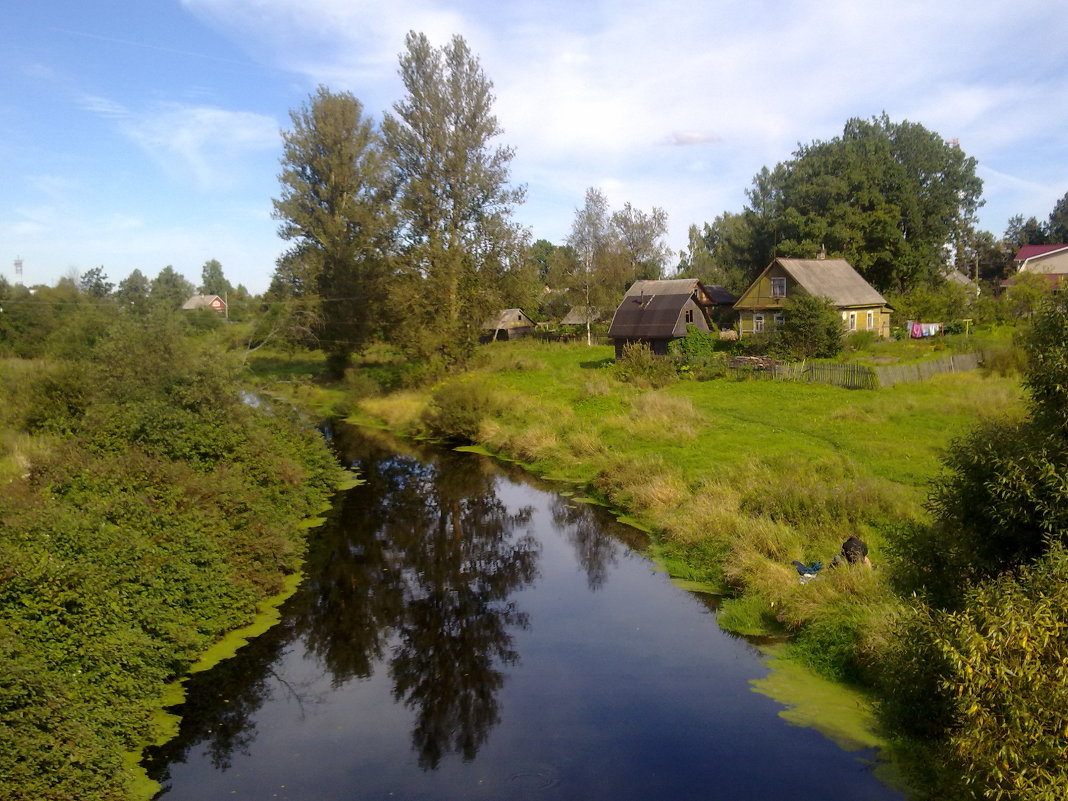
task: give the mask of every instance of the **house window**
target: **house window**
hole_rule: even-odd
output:
[[[694,322],[694,309],[685,309],[685,322],[688,324]]]
[[[785,298],[787,293],[786,278],[784,277],[771,277],[771,293],[773,298]]]
[[[875,319],[874,311],[867,311],[867,329],[871,330],[875,328],[874,318]]]
[[[774,325],[776,330],[781,329],[784,324],[784,315],[781,313],[776,313],[773,317]]]
[[[857,326],[857,312],[850,312],[848,319],[848,330],[855,331]]]
[[[764,322],[765,322],[763,314],[754,314],[753,319],[753,333],[760,333],[764,332]]]

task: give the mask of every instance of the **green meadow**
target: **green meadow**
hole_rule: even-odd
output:
[[[402,435],[465,443],[522,465],[539,475],[571,484],[653,533],[653,552],[673,575],[725,596],[720,625],[743,634],[794,634],[793,655],[830,678],[864,683],[878,660],[883,629],[900,608],[889,584],[894,570],[908,570],[892,559],[893,532],[928,521],[924,502],[947,445],[985,418],[1018,418],[1025,410],[1019,379],[982,371],[939,376],[928,381],[875,390],[848,390],[827,385],[763,380],[681,380],[659,388],[617,378],[611,347],[517,341],[483,346],[470,369],[429,389],[365,397],[354,403],[351,421],[388,428]],[[829,562],[851,532],[868,541],[876,571],[824,571],[820,581],[801,585],[792,560]]]

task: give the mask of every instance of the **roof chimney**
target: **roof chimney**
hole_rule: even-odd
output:
[[[817,254],[817,260],[825,260],[827,256],[825,246],[821,244],[821,248]]]

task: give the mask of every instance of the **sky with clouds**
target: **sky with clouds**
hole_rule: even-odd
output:
[[[848,118],[879,115],[922,123],[976,157],[985,191],[979,226],[1000,235],[1014,213],[1045,219],[1068,187],[1068,15],[1051,0],[748,0],[587,0],[391,0],[38,0],[8,5],[0,31],[0,275],[14,282],[14,259],[22,258],[24,284],[46,283],[99,266],[116,283],[136,268],[152,278],[168,263],[196,284],[204,261],[218,258],[231,282],[262,293],[285,243],[278,239],[270,201],[277,196],[281,130],[319,84],[354,93],[376,119],[403,95],[396,62],[408,30],[423,31],[436,46],[462,34],[494,84],[503,143],[515,147],[511,178],[528,189],[516,217],[535,237],[562,243],[588,186],[602,189],[613,207],[662,208],[669,214],[671,247],[682,249],[688,227],[743,208],[752,176],[790,157],[798,144],[837,137]]]

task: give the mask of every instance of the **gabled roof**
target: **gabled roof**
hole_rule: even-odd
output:
[[[583,305],[576,305],[571,308],[560,322],[563,325],[584,325],[587,320],[587,310],[590,322],[596,322],[605,319],[605,315],[599,307],[587,307]]]
[[[637,295],[696,295],[696,300],[699,305],[732,305],[738,299],[735,295],[723,287],[716,285],[704,285],[698,279],[690,278],[679,278],[675,279],[653,280],[644,279],[635,281],[627,291],[626,296]]]
[[[1054,252],[1068,249],[1068,244],[1062,243],[1060,244],[1036,245],[1027,245],[1023,246],[1019,249],[1014,257],[1014,262],[1023,262],[1038,256],[1044,256]]]
[[[811,295],[828,299],[838,306],[860,306],[887,305],[887,301],[844,259],[803,259],[777,258],[766,268],[761,277],[777,263],[802,287]]]
[[[530,327],[535,326],[533,322],[521,309],[515,308],[501,310],[496,317],[492,317],[486,320],[481,327],[485,330],[508,329],[523,327]]]
[[[687,292],[673,294],[659,293],[636,295],[628,292],[614,314],[608,335],[615,338],[661,338],[673,336],[676,325],[683,310],[692,300],[691,294]]]
[[[659,295],[690,295],[700,287],[700,283],[697,279],[682,278],[678,279],[656,280],[636,280],[626,292],[626,296]]]
[[[192,310],[204,308],[220,309],[225,308],[226,304],[224,300],[218,295],[194,295],[185,302],[180,309],[185,310]]]

